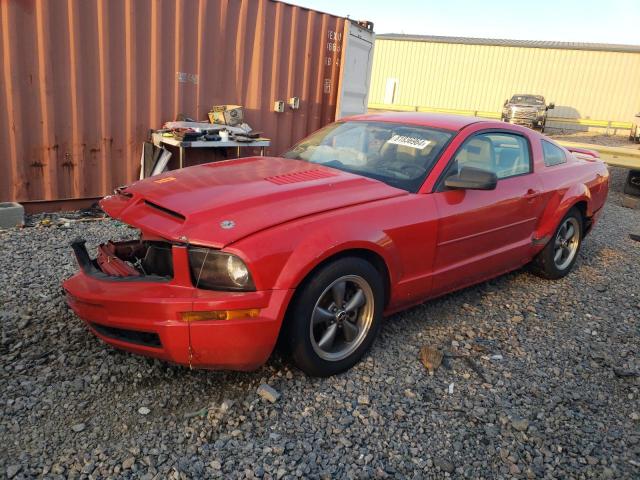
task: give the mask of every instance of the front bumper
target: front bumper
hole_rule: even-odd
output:
[[[186,248],[173,245],[175,275],[172,280],[160,281],[156,279],[112,277],[93,270],[83,262],[82,254],[74,247],[82,270],[63,283],[68,305],[88,326],[93,333],[107,343],[117,348],[183,365],[202,368],[241,370],[254,370],[267,360],[275,345],[287,304],[292,294],[292,290],[274,290],[251,292],[230,292],[208,291],[194,288],[189,275]],[[181,316],[181,312],[259,309],[259,316],[244,319],[185,322]]]
[[[537,120],[539,119],[516,118],[512,117],[505,117],[505,121],[509,123],[529,127],[540,126],[544,123],[543,119]]]

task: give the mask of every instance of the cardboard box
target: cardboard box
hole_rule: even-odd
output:
[[[239,105],[220,105],[218,106],[213,106],[211,111],[208,113],[209,119],[211,123],[233,126],[239,125],[244,122],[243,107]]]

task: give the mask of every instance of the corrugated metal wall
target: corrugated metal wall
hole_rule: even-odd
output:
[[[543,94],[548,101],[555,101],[556,109],[550,112],[550,117],[576,118],[630,122],[634,114],[640,111],[640,53],[490,46],[403,40],[388,40],[377,38],[375,48],[369,104],[385,104],[385,91],[388,79],[398,79],[394,104],[466,110],[500,111],[505,99],[516,93]]]
[[[334,119],[339,77],[339,51],[329,51],[330,32],[343,32],[345,19],[269,0],[0,0],[0,127],[0,200],[47,200],[100,196],[136,178],[141,148],[149,128],[157,128],[181,112],[202,119],[213,104],[244,104],[247,122],[273,140],[269,152],[277,153],[310,132]],[[293,96],[301,97],[301,109],[284,113],[273,113],[273,100],[285,100]]]

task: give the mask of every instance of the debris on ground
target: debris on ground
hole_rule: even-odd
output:
[[[426,345],[420,349],[420,359],[425,368],[428,370],[430,376],[434,375],[436,370],[440,367],[443,359],[443,353],[439,349]]]
[[[204,407],[201,409],[193,412],[189,412],[185,413],[184,417],[188,419],[188,418],[199,417],[206,417],[209,411],[208,407]]]
[[[257,390],[258,395],[272,403],[277,402],[281,395],[277,390],[266,384],[261,384]]]

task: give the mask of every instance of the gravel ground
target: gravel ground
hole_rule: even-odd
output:
[[[640,395],[638,378],[640,343],[640,245],[627,237],[630,230],[640,234],[640,212],[620,207],[620,193],[625,171],[613,169],[613,191],[600,224],[586,240],[573,273],[559,282],[545,281],[521,270],[389,317],[377,342],[362,363],[347,373],[328,379],[308,379],[277,354],[261,370],[251,373],[194,371],[117,351],[99,342],[65,306],[59,284],[76,269],[67,243],[78,235],[86,236],[91,247],[107,239],[130,237],[134,231],[113,220],[71,224],[67,227],[41,226],[0,232],[0,314],[2,318],[0,420],[0,477],[136,478],[297,478],[638,478],[640,474]],[[418,361],[419,348],[426,344],[445,349],[451,355],[432,378]],[[265,382],[282,394],[273,404],[256,393]]]

